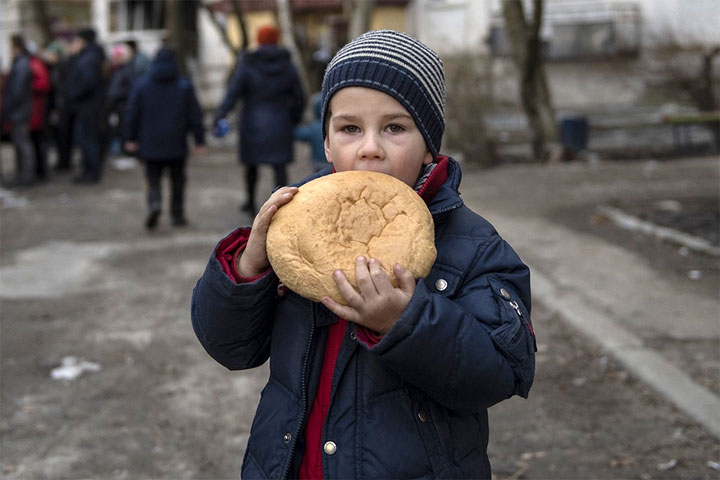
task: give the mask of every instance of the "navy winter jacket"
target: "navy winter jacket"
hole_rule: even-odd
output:
[[[104,66],[106,58],[103,48],[95,43],[90,43],[74,57],[69,64],[66,84],[68,105],[75,113],[93,114],[98,115],[98,121],[100,121],[99,115],[102,110],[105,99],[106,80],[104,74]]]
[[[533,381],[535,342],[530,323],[530,290],[528,269],[488,222],[464,206],[458,192],[461,175],[458,164],[451,160],[448,179],[428,205],[434,218],[438,256],[429,275],[420,281],[404,314],[378,344],[371,348],[358,341],[351,323],[345,336],[334,372],[330,406],[322,433],[323,443],[333,441],[337,447],[332,454],[323,453],[323,477],[348,479],[491,478],[490,466],[487,455],[488,431],[487,407],[515,394],[526,397]],[[318,381],[328,327],[338,318],[321,305],[289,292],[278,298],[278,279],[273,272],[251,283],[235,284],[223,271],[214,255],[193,292],[192,321],[197,336],[210,355],[231,370],[253,368],[270,359],[270,376],[256,412],[243,465],[243,478],[287,478],[296,476],[305,449],[303,428]]]
[[[239,160],[248,165],[268,164],[281,165],[293,162],[293,128],[300,120],[304,107],[304,96],[298,75],[292,63],[287,49],[273,45],[262,45],[257,50],[239,56],[237,67],[230,81],[227,93],[216,114],[216,118],[224,118],[231,111],[238,100],[243,102],[239,126],[240,141]]]
[[[202,111],[198,102],[193,85],[187,78],[180,75],[179,68],[173,52],[169,50],[160,50],[152,62],[148,72],[135,82],[128,100],[124,120],[124,140],[139,142],[138,157],[144,160],[167,160],[184,158],[188,155],[187,134],[193,132],[196,145],[205,145]]]
[[[29,122],[32,109],[32,74],[29,55],[25,54],[19,54],[13,60],[11,69],[8,75],[4,89],[2,103],[2,111],[3,119],[7,121],[11,124],[16,124],[25,122]]]

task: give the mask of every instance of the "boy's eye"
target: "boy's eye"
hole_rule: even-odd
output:
[[[347,133],[356,133],[360,130],[359,129],[357,126],[353,125],[347,125],[343,127],[342,128],[341,130]]]
[[[405,128],[401,125],[395,124],[391,124],[386,128],[392,133],[399,133],[405,130]]]

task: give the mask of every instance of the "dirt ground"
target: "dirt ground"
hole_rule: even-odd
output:
[[[0,476],[9,480],[48,478],[81,479],[87,478],[238,479],[251,419],[267,373],[266,367],[244,372],[228,372],[205,353],[192,332],[189,317],[190,294],[216,242],[225,233],[249,220],[238,213],[237,206],[243,199],[241,172],[230,152],[217,150],[191,162],[188,190],[188,229],[171,229],[165,216],[157,233],[144,232],[144,185],[141,168],[110,169],[100,186],[77,187],[65,176],[53,178],[49,184],[18,193],[3,191],[0,225],[0,362]],[[497,479],[717,479],[720,474],[720,443],[706,432],[549,313],[537,305],[532,315],[538,337],[537,376],[529,400],[512,399],[491,408],[490,456]],[[300,179],[307,171],[307,161],[294,165],[290,179]],[[85,370],[77,376],[59,380],[52,376],[69,372],[71,365]],[[264,193],[268,193],[271,171],[261,171]]]

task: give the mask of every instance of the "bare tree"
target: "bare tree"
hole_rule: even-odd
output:
[[[174,1],[166,2],[168,37],[169,44],[176,50],[179,65],[184,74],[189,74],[188,69],[188,60],[196,57],[198,46],[197,17],[200,0],[185,0],[183,1]]]
[[[650,87],[660,90],[667,96],[695,106],[698,110],[709,112],[717,110],[720,106],[718,98],[718,73],[720,69],[718,62],[720,58],[720,45],[708,46],[698,44],[683,45],[676,43],[669,43],[647,54],[648,59],[643,67],[648,69],[648,78],[647,82]]]
[[[239,55],[241,51],[247,49],[249,43],[248,36],[241,4],[239,0],[230,0],[234,14],[237,19],[240,30],[241,37],[239,46],[234,45],[230,36],[226,23],[222,22],[217,18],[216,13],[209,3],[200,3],[207,13],[210,20],[220,37],[224,45],[233,53],[235,58]]]
[[[712,136],[716,149],[720,150],[720,124],[717,113],[720,106],[720,45],[708,45],[699,40],[681,42],[670,32],[663,35],[663,42],[656,48],[645,52],[645,60],[641,65],[646,85],[651,95],[659,95],[668,100],[696,108],[700,113],[692,119],[693,115],[676,121],[690,125],[698,125],[706,128]]]
[[[53,37],[52,27],[48,11],[47,0],[32,0],[30,3],[34,18],[39,28],[41,37],[40,42],[43,46],[51,41]]]
[[[445,77],[448,91],[453,93],[447,97],[445,107],[445,134],[443,141],[448,150],[465,158],[467,162],[479,167],[488,168],[498,164],[497,141],[488,130],[484,114],[492,108],[492,98],[490,84],[493,71],[485,66],[486,60],[474,53],[467,52],[443,58],[445,66]]]
[[[278,20],[282,34],[283,42],[290,52],[294,64],[298,72],[303,90],[307,96],[309,90],[309,84],[307,72],[300,55],[299,50],[295,41],[291,7],[289,0],[276,0],[276,4]]]
[[[531,134],[532,151],[535,160],[549,158],[549,144],[556,136],[555,116],[544,71],[541,53],[540,30],[542,22],[543,6],[543,0],[533,0],[533,8],[532,17],[528,23],[525,13],[522,0],[503,0],[502,7],[505,24],[512,47],[513,59],[520,74],[520,88],[521,102],[527,118]]]

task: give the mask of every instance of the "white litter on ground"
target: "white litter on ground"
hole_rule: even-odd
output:
[[[58,380],[73,380],[86,371],[90,371],[95,372],[100,370],[101,366],[96,363],[83,360],[73,356],[67,356],[62,359],[60,366],[51,370],[51,378]]]

